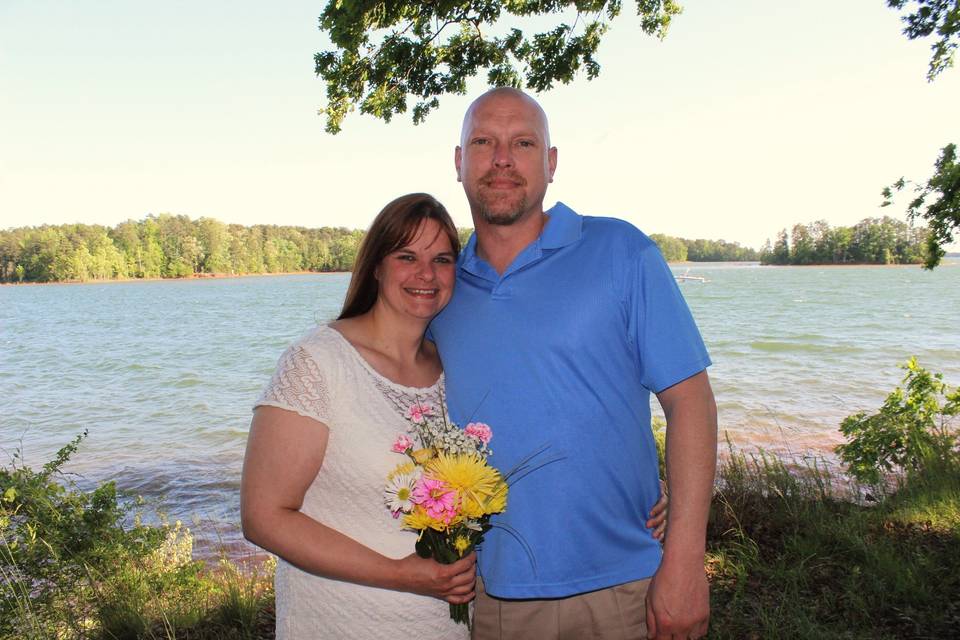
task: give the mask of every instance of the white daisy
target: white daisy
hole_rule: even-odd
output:
[[[407,473],[398,473],[394,474],[389,478],[384,493],[385,501],[389,510],[398,518],[399,512],[409,513],[413,506],[411,499],[414,487],[421,473],[420,468],[415,468],[414,471]]]

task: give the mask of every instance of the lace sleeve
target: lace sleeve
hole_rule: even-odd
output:
[[[323,423],[329,426],[330,412],[330,400],[327,386],[322,373],[316,362],[302,346],[294,346],[287,349],[281,357],[270,381],[256,402],[254,408],[261,406],[272,406],[292,411]]]

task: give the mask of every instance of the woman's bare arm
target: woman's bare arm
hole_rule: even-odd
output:
[[[305,493],[320,470],[328,441],[329,429],[323,423],[280,408],[261,406],[256,409],[248,438],[241,483],[241,520],[245,538],[310,573],[370,586],[411,592],[434,597],[453,603],[467,603],[474,595],[475,555],[471,554],[453,564],[445,565],[412,554],[399,560],[388,558],[300,512]],[[349,496],[344,496],[344,504],[349,502]]]

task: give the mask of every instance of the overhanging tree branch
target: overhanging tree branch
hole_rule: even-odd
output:
[[[935,166],[935,172],[925,185],[913,185],[915,197],[907,207],[908,216],[913,220],[920,218],[927,222],[930,230],[927,240],[927,252],[924,267],[931,270],[938,265],[945,254],[944,246],[954,241],[953,231],[960,228],[960,165],[957,161],[956,144],[949,144],[943,148]],[[913,183],[902,178],[883,191],[884,201],[882,206],[890,205],[894,191],[901,191]]]
[[[355,109],[389,122],[393,115],[406,112],[408,95],[416,99],[412,114],[414,123],[420,123],[438,104],[440,95],[466,93],[466,81],[485,69],[490,86],[511,86],[543,91],[552,88],[555,82],[570,83],[583,68],[589,80],[598,76],[601,67],[594,57],[610,20],[620,15],[621,0],[435,0],[427,2],[392,2],[381,0],[329,1],[320,19],[320,29],[328,33],[335,49],[315,54],[315,70],[326,81],[327,105],[319,111],[326,116],[326,131],[337,134],[347,113]],[[522,30],[510,27],[502,37],[484,35],[481,26],[499,24],[511,17],[520,18],[558,13],[573,9],[579,16],[593,13],[597,17],[585,25],[581,34],[576,34],[577,20],[528,37]],[[642,30],[649,35],[664,38],[672,17],[682,10],[674,0],[635,0]],[[442,37],[443,32],[454,25],[461,27],[456,33]]]
[[[960,228],[960,165],[956,161],[956,144],[949,144],[943,148],[935,166],[935,173],[924,186],[914,185],[917,196],[906,209],[910,219],[922,218],[927,221],[930,230],[927,243],[928,253],[925,260],[925,269],[932,269],[938,265],[945,254],[944,246],[953,242],[953,233]],[[935,33],[941,38],[931,46],[933,53],[929,65],[927,80],[932,81],[942,72],[953,65],[953,58],[958,45],[957,38],[960,31],[960,0],[887,0],[888,7],[901,11],[909,4],[915,11],[901,18],[906,25],[903,32],[909,39],[926,38]],[[910,183],[901,177],[897,182],[883,190],[884,201],[881,206],[889,206],[894,191],[901,191]],[[926,205],[929,197],[939,195],[932,204]]]
[[[888,6],[897,10],[903,10],[908,4],[915,8],[914,12],[902,17],[905,26],[903,32],[910,40],[929,37],[935,33],[940,37],[931,47],[932,54],[927,75],[927,81],[931,81],[942,72],[953,65],[953,60],[958,44],[955,37],[960,28],[960,0],[887,0]]]

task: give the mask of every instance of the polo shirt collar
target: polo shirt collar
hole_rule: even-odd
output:
[[[542,256],[542,251],[562,248],[579,240],[582,232],[582,217],[561,202],[557,202],[552,208],[546,211],[549,219],[539,237],[521,252],[517,259],[524,263]],[[476,234],[474,233],[462,251],[459,262],[461,269],[479,276],[495,279],[499,278],[491,266],[476,255]],[[507,274],[520,265],[514,264],[508,269]]]
[[[542,249],[559,249],[575,242],[580,238],[582,230],[582,217],[561,202],[557,202],[554,206],[546,212],[549,217],[549,221],[545,226],[538,240]]]

